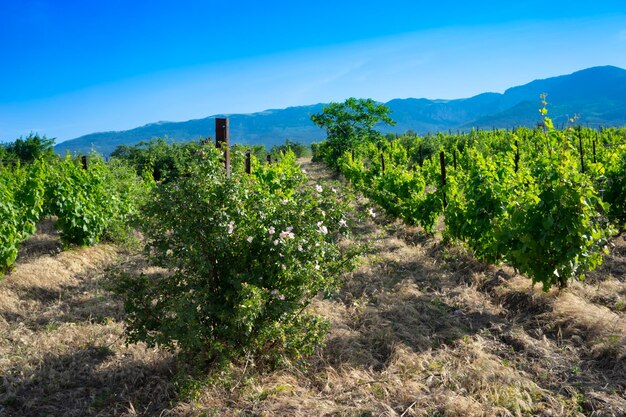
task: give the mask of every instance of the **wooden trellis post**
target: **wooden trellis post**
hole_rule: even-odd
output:
[[[585,172],[584,157],[584,152],[582,144],[582,137],[581,128],[582,127],[578,126],[578,131],[579,147],[581,166],[581,172],[583,173]]]
[[[249,150],[247,150],[245,154],[245,171],[247,174],[251,174],[251,151]]]
[[[422,147],[422,143],[420,143],[419,146],[419,166],[422,167],[423,165],[423,160]]]
[[[446,172],[445,159],[445,155],[444,151],[440,151],[440,157],[441,179],[442,187],[443,205],[445,209],[447,207],[447,203],[445,190],[446,182]]]
[[[227,177],[230,177],[231,167],[230,161],[229,142],[229,119],[225,118],[216,118],[216,126],[215,124],[216,132],[216,148],[220,148],[224,147],[224,163],[227,175]]]

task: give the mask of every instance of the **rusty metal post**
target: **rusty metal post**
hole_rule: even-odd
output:
[[[245,154],[245,170],[246,174],[251,174],[251,151],[249,150],[247,150]]]
[[[88,166],[87,157],[83,155],[81,159],[82,164],[82,168],[85,170],[89,169],[88,168]]]
[[[228,177],[230,177],[231,169],[230,157],[229,146],[229,118],[215,118],[216,123],[215,127],[216,131],[216,148],[220,148],[224,147],[224,163],[226,171]]]
[[[385,168],[385,163],[384,154],[381,150],[381,152],[380,156],[381,160],[382,173],[384,176]]]
[[[518,142],[516,139],[515,143],[516,151],[514,159],[515,166],[515,170],[516,174],[518,172],[520,155],[519,150]]]
[[[441,179],[442,187],[443,205],[445,209],[447,207],[447,203],[445,190],[446,182],[446,172],[445,159],[445,155],[444,151],[441,151],[440,154]]]

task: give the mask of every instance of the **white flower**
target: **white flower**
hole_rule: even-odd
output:
[[[234,221],[230,221],[232,222],[229,222],[228,227],[228,234],[232,234],[234,230]]]
[[[286,265],[282,264],[281,263],[281,268],[282,270],[286,270]]]
[[[316,185],[316,191],[321,193],[323,190],[322,185],[321,187],[318,183],[318,185]]]
[[[252,242],[254,238],[252,236],[248,236],[246,240],[249,242],[247,243],[251,243]]]
[[[317,271],[318,270],[320,269],[320,265],[316,263],[314,267]]]
[[[305,169],[301,169],[301,172],[305,174],[307,173]]]
[[[271,294],[275,296],[275,298],[279,299],[280,300],[284,300],[285,298],[285,296],[281,294],[280,293],[277,289],[275,289],[271,291]]]
[[[284,205],[287,205],[289,202],[289,200],[285,199],[280,202]]]
[[[368,213],[372,218],[375,218],[376,217],[376,213],[374,212],[373,208],[369,208]]]
[[[347,223],[345,219],[341,219],[339,222],[339,226],[342,227],[347,227]]]
[[[322,210],[321,213],[324,218],[326,215],[325,211]]]
[[[288,226],[286,229],[287,232],[291,232],[293,229],[293,227],[292,226]]]
[[[269,234],[272,235],[275,233],[275,228],[272,226],[271,226],[268,231]]]
[[[294,233],[293,233],[289,231],[284,231],[279,234],[280,238],[285,239],[292,239],[295,237]]]
[[[281,242],[279,241],[281,240],[277,239],[273,241],[274,246],[276,246]]]
[[[331,191],[334,193],[337,193],[337,189],[336,189],[333,187],[331,187]]]
[[[325,235],[328,233],[328,230],[326,226],[320,226],[318,229],[319,232]]]
[[[302,252],[303,250],[303,249],[302,245],[298,245],[298,248],[297,246],[298,251]]]

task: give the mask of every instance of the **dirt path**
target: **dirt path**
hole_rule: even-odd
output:
[[[583,416],[625,416],[626,412],[626,244],[620,236],[602,269],[590,276],[587,284],[575,284],[567,291],[545,293],[530,287],[530,281],[507,268],[487,267],[476,262],[461,246],[440,243],[440,239],[386,218],[375,206],[376,217],[366,219],[356,227],[354,239],[369,246],[358,269],[345,277],[345,287],[332,299],[315,301],[314,308],[333,322],[327,345],[308,360],[308,367],[291,366],[269,373],[259,373],[242,365],[208,377],[204,383],[181,378],[172,355],[138,345],[124,346],[123,311],[120,301],[106,289],[108,281],[120,273],[150,272],[141,256],[106,246],[25,257],[13,273],[0,283],[0,416],[206,416]],[[333,176],[321,165],[300,161],[314,183],[330,181]],[[370,204],[360,197],[354,212],[367,213]]]

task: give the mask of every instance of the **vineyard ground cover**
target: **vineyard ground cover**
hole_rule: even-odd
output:
[[[241,363],[213,376],[203,383],[180,377],[185,373],[170,354],[141,345],[124,345],[124,316],[122,302],[106,288],[119,272],[161,274],[160,270],[148,267],[143,255],[105,244],[58,253],[26,249],[13,272],[0,283],[0,416],[46,415],[57,416],[196,416],[200,415],[251,416],[370,416],[496,416],[500,415],[615,416],[626,415],[626,242],[623,235],[614,239],[610,254],[599,269],[589,274],[585,283],[573,283],[569,289],[543,292],[511,269],[486,266],[476,261],[459,245],[444,245],[440,239],[381,215],[383,210],[374,207],[375,218],[359,224],[353,237],[369,247],[357,270],[345,277],[343,289],[331,300],[316,300],[313,307],[333,323],[326,346],[308,360],[309,368],[289,367],[262,373]],[[33,248],[40,242],[58,241],[51,228],[39,226],[39,232],[23,246]],[[321,164],[300,161],[313,181],[332,177]],[[359,199],[358,211],[366,213],[371,206],[367,199]]]

